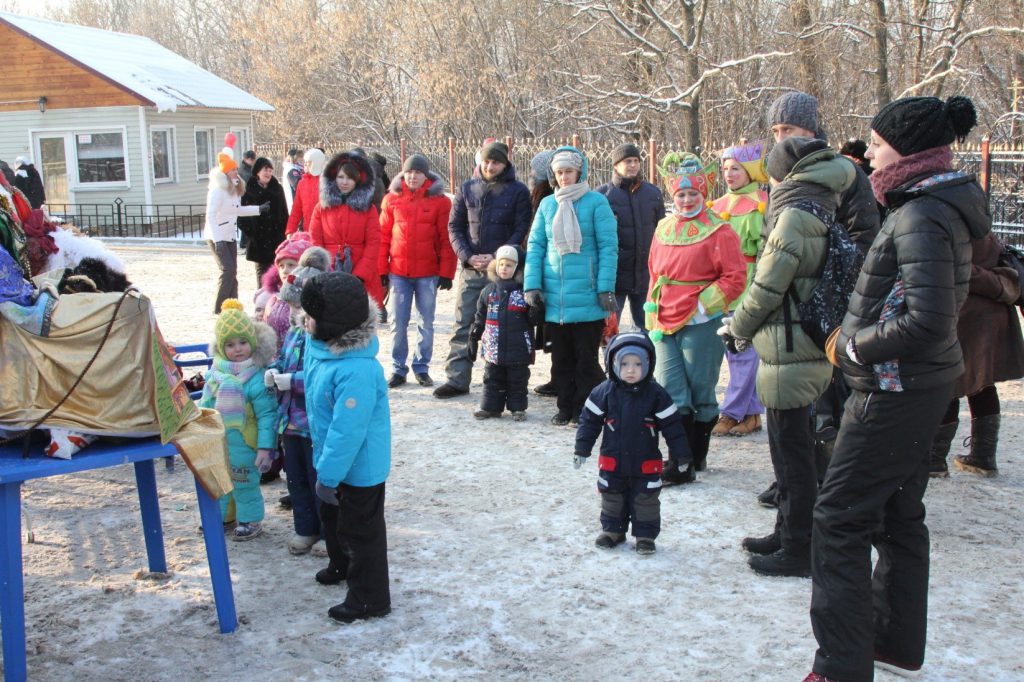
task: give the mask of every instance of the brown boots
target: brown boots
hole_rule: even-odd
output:
[[[753,415],[747,415],[742,421],[738,421],[733,418],[726,415],[721,415],[715,427],[711,432],[712,436],[720,437],[725,436],[744,436],[762,430],[761,418],[759,414]]]

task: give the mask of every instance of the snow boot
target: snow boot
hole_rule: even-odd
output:
[[[693,464],[694,470],[699,472],[706,470],[706,461],[710,442],[711,434],[718,421],[717,415],[713,420],[707,422],[693,421],[692,428],[688,431],[689,443],[693,459]]]
[[[751,557],[748,562],[751,568],[757,573],[764,576],[780,576],[810,578],[811,572],[810,547],[805,552],[798,554],[791,553],[782,548],[769,555],[756,555]]]
[[[656,545],[654,539],[644,538],[637,538],[635,548],[636,553],[641,556],[654,554],[656,551]]]
[[[996,453],[1001,417],[1000,413],[988,416],[971,419],[971,436],[964,441],[967,446],[969,442],[970,452],[967,456],[955,456],[954,461],[955,467],[960,470],[981,475],[987,477],[993,477],[997,475]]]
[[[933,441],[929,455],[929,476],[935,478],[948,478],[949,474],[947,463],[947,459],[953,439],[959,425],[958,420],[950,423],[940,425]]]
[[[777,481],[773,481],[768,488],[757,496],[758,503],[762,506],[768,508],[778,508],[779,504],[779,497]]]
[[[748,415],[728,431],[728,435],[733,436],[742,437],[762,430],[761,418],[759,414]]]
[[[733,427],[735,427],[741,423],[728,415],[721,415],[714,429],[712,430],[711,435],[715,437],[720,437],[728,435]]]
[[[773,554],[781,549],[781,541],[777,533],[773,533],[762,537],[747,537],[743,539],[741,544],[744,549],[752,554],[759,555],[768,555]]]
[[[614,533],[605,531],[601,533],[595,540],[595,546],[604,549],[610,549],[615,547],[625,541],[625,533]]]
[[[874,654],[874,667],[880,670],[884,670],[897,676],[909,679],[917,679],[921,673],[921,666],[907,664],[896,660],[876,650]]]
[[[263,531],[263,527],[261,522],[244,522],[237,525],[233,532],[232,540],[237,541],[248,541],[262,535]]]
[[[672,459],[663,461],[662,484],[666,487],[694,482],[696,478],[692,461],[683,471],[679,471],[677,461]]]

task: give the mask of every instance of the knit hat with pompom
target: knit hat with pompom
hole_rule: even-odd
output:
[[[243,305],[238,299],[227,299],[222,303],[221,312],[218,316],[215,325],[215,337],[216,353],[221,357],[225,357],[224,348],[226,341],[235,338],[241,338],[247,341],[252,349],[256,350],[258,341],[255,323],[244,311]]]
[[[977,123],[977,114],[971,99],[961,96],[953,96],[944,102],[936,97],[908,97],[891,102],[882,108],[872,121],[871,129],[900,154],[906,156],[932,148],[951,144],[956,140],[962,142]]]

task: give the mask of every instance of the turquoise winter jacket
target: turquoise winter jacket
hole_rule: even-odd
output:
[[[562,324],[603,320],[607,314],[598,302],[597,293],[615,291],[618,256],[617,220],[605,196],[595,191],[589,191],[574,204],[582,235],[582,245],[579,253],[560,255],[554,245],[552,238],[552,224],[557,208],[557,202],[553,195],[546,197],[540,204],[529,235],[525,269],[524,290],[542,290],[545,302],[545,319],[547,323]],[[569,145],[555,151],[573,151],[584,157],[580,181],[587,180],[588,164],[583,153]]]
[[[341,483],[358,487],[370,487],[384,482],[389,475],[391,456],[390,414],[387,388],[382,367],[376,357],[380,345],[373,331],[372,319],[368,323],[338,339],[326,342],[307,337],[305,356],[305,387],[306,405],[313,445],[313,460],[319,482],[334,489]]]

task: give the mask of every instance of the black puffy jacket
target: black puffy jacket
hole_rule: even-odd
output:
[[[453,200],[448,229],[451,244],[460,261],[466,264],[471,256],[485,254],[494,254],[501,245],[522,245],[529,230],[533,216],[529,191],[524,184],[516,179],[514,166],[510,162],[495,181],[488,182],[478,175],[464,182]]]
[[[956,329],[958,312],[967,297],[972,263],[972,240],[986,236],[992,227],[984,193],[973,177],[953,172],[926,174],[886,193],[890,213],[867,255],[843,322],[837,345],[841,366],[849,387],[863,391],[878,391],[880,387],[873,365],[895,361],[898,378],[904,390],[923,390],[953,383],[963,371],[963,360]],[[905,297],[894,316],[881,320],[885,303],[900,275]],[[858,366],[845,354],[848,338],[853,337],[857,352],[864,364]]]
[[[836,221],[845,226],[849,235],[858,246],[861,253],[866,253],[880,230],[880,217],[879,208],[874,196],[869,178],[859,165],[845,158],[855,169],[856,175],[854,182],[842,193],[836,211]]]
[[[618,476],[659,476],[663,465],[658,445],[659,432],[664,434],[671,458],[685,465],[692,459],[681,415],[665,389],[652,379],[655,361],[653,344],[643,333],[631,332],[618,335],[610,341],[606,351],[606,365],[609,378],[593,389],[582,410],[574,448],[577,453],[590,454],[598,436],[602,435],[598,468]],[[624,383],[615,373],[615,356],[627,351],[646,353],[648,358],[648,372],[642,380],[634,384]]]
[[[654,185],[638,178],[635,182],[626,180],[613,171],[613,179],[595,190],[605,195],[617,219],[619,251],[615,290],[618,294],[647,294],[649,282],[648,258],[655,229],[658,223],[666,214],[662,192]]]
[[[523,259],[521,255],[513,280],[500,280],[496,273],[497,260],[492,260],[488,267],[489,282],[481,292],[471,333],[472,338],[482,341],[481,353],[487,363],[503,366],[528,365],[533,363],[535,344],[529,319],[529,311],[522,288]]]

